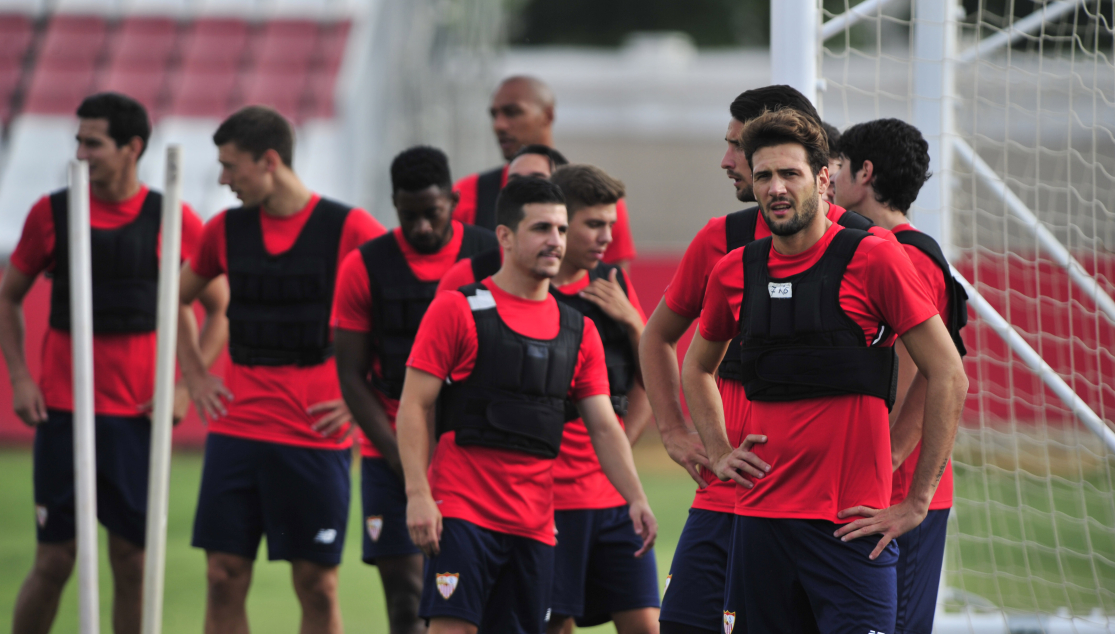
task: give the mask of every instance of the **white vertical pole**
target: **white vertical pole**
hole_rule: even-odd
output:
[[[817,67],[817,56],[820,34],[818,27],[818,9],[816,0],[772,0],[770,8],[771,14],[771,84],[788,84],[802,93],[815,105],[818,78]]]
[[[156,374],[150,454],[150,467],[146,532],[146,549],[143,588],[142,634],[157,634],[161,633],[164,588],[171,440],[173,421],[175,362],[178,311],[182,208],[181,145],[174,144],[167,147],[166,182],[162,206],[161,251],[158,290]]]
[[[921,190],[914,206],[912,218],[921,229],[936,239],[949,258],[953,255],[952,225],[951,220],[952,138],[955,134],[954,125],[954,78],[953,65],[956,55],[956,13],[959,8],[955,0],[914,0],[914,35],[913,88],[912,102],[913,122],[928,142],[933,176]]]
[[[97,634],[99,630],[99,615],[96,470],[94,411],[91,247],[88,163],[74,160],[69,164],[68,232],[71,293],[70,297],[73,379],[73,407],[76,535],[79,596],[79,633],[84,634]]]

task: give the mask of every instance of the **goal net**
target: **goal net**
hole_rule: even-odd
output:
[[[892,2],[825,0],[819,14],[823,33],[818,55],[818,104],[825,120],[839,127],[880,117],[897,117],[919,126],[931,141],[934,175],[911,212],[911,221],[939,237],[957,268],[986,302],[1081,400],[1075,412],[1020,352],[1024,346],[1011,347],[989,321],[990,312],[973,313],[964,335],[970,353],[965,360],[970,387],[954,452],[955,493],[937,621],[938,631],[1115,631],[1115,452],[1104,442],[1115,412],[1115,236],[1115,10],[1110,0],[1032,2],[1028,0],[896,0]],[[1091,429],[1080,413],[1094,411]]]

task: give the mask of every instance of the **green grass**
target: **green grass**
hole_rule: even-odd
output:
[[[201,632],[205,603],[205,570],[203,553],[189,546],[201,468],[201,453],[177,452],[172,466],[167,557],[164,632],[168,634]],[[0,631],[10,627],[14,600],[33,559],[35,544],[31,457],[29,450],[0,450],[0,541]],[[362,525],[358,497],[354,496],[343,564],[340,569],[340,600],[347,633],[386,632],[386,615],[381,585],[377,570],[360,562]],[[661,526],[657,550],[660,586],[665,577],[692,498],[693,484],[679,468],[668,469],[655,457],[642,480]],[[290,582],[290,567],[284,562],[266,562],[266,553],[261,549],[248,602],[249,619],[254,632],[293,632],[297,630],[299,607]],[[110,617],[112,585],[104,546],[103,528],[100,564],[101,631],[111,632]],[[53,632],[77,632],[77,594],[72,581],[67,587]],[[615,631],[611,624],[581,631],[601,633]],[[637,452],[645,457],[649,448]]]

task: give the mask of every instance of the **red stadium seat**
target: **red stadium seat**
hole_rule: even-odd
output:
[[[173,34],[168,35],[130,32],[116,35],[111,44],[111,48],[108,64],[112,67],[116,68],[140,70],[164,70],[174,50],[176,42]]]
[[[351,22],[343,21],[332,24],[324,25],[320,34],[317,49],[314,58],[314,64],[317,68],[322,69],[334,74],[338,71],[342,62],[346,48],[348,35],[351,27]]]
[[[93,81],[93,72],[91,68],[63,69],[40,68],[35,69],[24,104],[24,110],[29,113],[73,115],[77,107],[89,92]]]
[[[174,19],[168,17],[146,16],[123,17],[115,32],[117,37],[124,35],[142,35],[172,37],[177,34],[178,24]]]
[[[252,63],[258,69],[273,72],[301,72],[307,70],[317,47],[319,29],[317,23],[298,20],[274,20],[264,25],[252,45]]]
[[[319,72],[310,74],[308,82],[307,97],[301,116],[301,120],[312,119],[332,119],[335,115],[335,95],[336,77],[333,73]]]
[[[22,76],[22,65],[18,60],[8,59],[0,59],[0,126],[7,124],[11,114],[12,98]]]
[[[167,114],[180,116],[222,118],[231,112],[230,104],[237,77],[233,71],[198,72],[188,71],[170,79],[170,101]]]
[[[284,116],[293,121],[299,120],[301,108],[306,93],[307,77],[306,73],[271,73],[258,72],[248,74],[243,83],[240,98],[237,103],[241,106],[248,105],[266,105],[274,108]]]
[[[59,15],[52,19],[46,30],[46,34],[38,54],[38,66],[58,70],[91,70],[99,57],[106,38],[106,30],[104,20],[98,17]]]
[[[0,14],[0,62],[7,60],[22,60],[26,54],[28,48],[32,41],[34,33],[32,23],[28,17],[21,15]]]
[[[189,30],[184,42],[181,61],[183,68],[190,72],[233,72],[240,66],[248,35],[247,23],[237,20],[226,20],[204,19],[195,22]]]
[[[118,67],[109,68],[97,81],[96,90],[117,92],[131,97],[139,102],[148,110],[149,116],[153,118],[160,113],[161,100],[166,77],[163,69],[151,70],[135,70]]]

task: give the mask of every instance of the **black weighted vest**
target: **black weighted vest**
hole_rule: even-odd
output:
[[[93,333],[133,333],[156,331],[158,275],[158,240],[161,223],[162,194],[149,190],[138,215],[132,222],[114,229],[91,229]],[[53,281],[51,296],[50,328],[69,332],[71,326],[69,245],[68,240],[68,189],[62,189],[50,195],[55,237]]]
[[[438,281],[424,282],[415,277],[395,237],[392,232],[365,243],[360,248],[370,284],[373,317],[370,341],[371,353],[380,363],[381,376],[372,375],[372,385],[388,398],[398,399],[401,395],[408,358],[420,323],[436,293]],[[481,228],[465,224],[458,259],[467,258],[491,248],[497,243],[493,233]]]
[[[227,311],[229,322],[229,353],[235,363],[246,366],[310,366],[322,363],[333,355],[329,321],[331,313],[339,246],[344,225],[351,208],[323,197],[314,208],[292,247],[280,255],[270,255],[264,246],[259,206],[226,211],[225,223],[230,301]]]
[[[759,206],[726,215],[725,231],[726,235],[727,253],[754,242],[757,223],[760,212]],[[742,382],[742,370],[739,363],[742,334],[731,341],[725,356],[718,369],[718,375],[723,379],[729,379]],[[859,229],[865,231],[875,225],[871,220],[855,212],[848,210],[840,217],[837,223],[847,228]]]
[[[968,318],[967,309],[967,303],[968,295],[962,286],[953,277],[947,261],[938,243],[929,235],[916,230],[908,230],[895,233],[896,238],[900,244],[913,246],[924,253],[940,268],[945,280],[946,292],[948,299],[948,314],[946,318],[946,325],[950,335],[961,357],[965,356],[967,352],[960,331],[967,323]]]
[[[584,315],[559,302],[560,326],[558,336],[549,340],[532,339],[515,332],[499,318],[490,290],[478,283],[461,287],[460,291],[469,299],[477,331],[478,345],[475,366],[468,378],[459,383],[451,383],[442,388],[437,411],[437,436],[454,430],[457,445],[473,445],[514,450],[550,459],[559,455],[565,420],[564,404],[573,379],[583,334]]]
[[[744,288],[740,317],[742,336],[741,365],[747,398],[754,401],[790,401],[847,394],[865,394],[883,399],[889,408],[893,405],[897,381],[897,363],[893,346],[867,346],[864,330],[839,306],[839,291],[846,268],[867,232],[855,229],[843,229],[837,233],[819,261],[805,272],[788,278],[774,279],[770,277],[768,263],[772,242],[770,237],[753,242],[743,250]],[[885,324],[875,341],[886,341]]]
[[[476,211],[474,224],[494,232],[496,225],[496,201],[503,186],[503,175],[505,166],[501,166],[479,174],[477,185]]]
[[[624,328],[610,317],[594,303],[574,295],[568,295],[557,291],[551,283],[550,291],[558,301],[572,307],[593,321],[601,337],[604,350],[610,388],[610,394],[613,407],[617,415],[626,416],[628,405],[627,395],[634,385],[636,370],[635,354],[631,347],[629,338]],[[598,279],[608,279],[611,271],[620,267],[599,262],[596,267],[588,272],[589,284]],[[571,402],[567,406],[567,420],[579,419],[579,414]],[[626,295],[629,287],[624,275],[621,270],[617,275],[617,280]]]
[[[500,269],[502,262],[501,247],[497,247],[476,255],[471,258],[471,267],[474,281],[479,282],[495,274]]]

